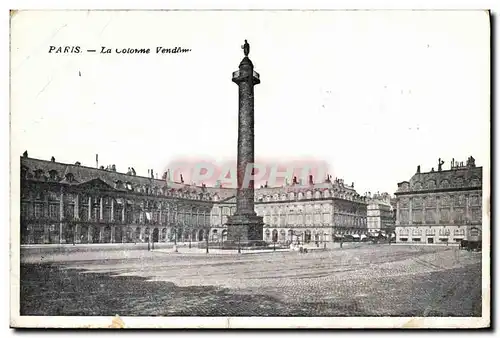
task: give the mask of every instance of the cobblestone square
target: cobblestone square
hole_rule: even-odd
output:
[[[323,250],[302,254],[295,252],[274,252],[233,255],[204,254],[187,250],[175,253],[168,249],[159,251],[131,250],[96,251],[56,254],[24,253],[21,262],[21,315],[30,315],[149,316],[481,316],[481,253],[462,251],[456,247],[436,246],[373,245],[367,244],[341,249]]]

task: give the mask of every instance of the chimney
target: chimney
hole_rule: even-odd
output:
[[[25,158],[28,158],[28,154],[27,149],[23,154],[24,159]]]
[[[313,182],[313,176],[311,175],[309,175],[309,184],[311,185],[315,184]]]
[[[51,162],[55,162],[55,158],[53,155],[51,158]]]

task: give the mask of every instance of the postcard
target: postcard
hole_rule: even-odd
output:
[[[481,328],[490,327],[490,92],[490,15],[489,11],[375,10],[11,10],[10,26],[11,254],[11,328]]]

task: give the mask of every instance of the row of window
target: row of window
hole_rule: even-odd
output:
[[[433,228],[430,229],[411,229],[413,230],[405,229],[400,229],[398,232],[400,236],[406,236],[410,235],[415,236],[422,236],[423,234],[432,236],[436,234],[437,233],[440,235],[449,236],[452,232],[455,236],[464,236],[465,234],[465,229],[454,229],[453,232],[449,229],[440,229],[437,231]]]
[[[410,202],[413,209],[426,207],[426,208],[447,207],[452,205],[457,207],[461,206],[465,206],[467,202],[467,197],[469,200],[469,205],[474,206],[481,206],[481,197],[475,194],[468,197],[463,194],[454,194],[456,195],[451,195],[431,196],[423,197],[401,198],[399,201],[399,205],[400,209],[406,209],[410,207]]]
[[[329,198],[333,197],[353,201],[364,200],[364,197],[362,197],[356,193],[350,192],[340,192],[332,190],[327,189],[323,190],[319,190],[313,191],[309,190],[305,192],[299,192],[297,193],[293,192],[269,195],[256,195],[256,201],[259,202],[282,201],[291,200],[313,199]]]
[[[122,221],[125,216],[125,222],[138,223],[148,223],[152,222],[159,223],[175,222],[189,224],[206,224],[210,219],[208,214],[198,213],[166,212],[162,212],[160,218],[160,211],[155,211],[149,212],[128,210],[124,213],[115,207],[112,219]],[[29,203],[21,203],[21,216],[27,218],[41,218],[48,217],[52,219],[60,219],[60,204],[50,203],[46,209],[44,203],[34,203],[32,209]],[[101,219],[100,207],[94,207],[90,209],[86,206],[79,207],[79,217],[82,221],[95,220]],[[66,205],[64,208],[64,216],[69,219],[75,218],[75,205]],[[107,221],[111,221],[111,208],[107,207],[102,209],[102,220]]]
[[[469,218],[465,213],[465,209],[463,208],[454,209],[453,212],[449,209],[442,209],[438,212],[435,210],[426,210],[425,213],[420,210],[413,210],[412,215],[411,224],[418,224],[429,223],[433,224],[442,223],[448,223],[452,221],[456,223],[461,223],[467,221],[477,222],[481,222],[482,218],[482,212],[481,208],[478,207],[470,209],[470,214]],[[410,217],[409,210],[401,210],[399,214],[399,218],[400,224],[409,224],[410,222],[409,215]]]
[[[456,177],[451,181],[447,179],[444,179],[439,182],[439,184],[434,180],[429,180],[425,182],[421,182],[419,181],[415,182],[411,185],[407,182],[403,183],[400,188],[401,191],[416,190],[428,190],[440,188],[445,189],[455,187],[453,188],[466,187],[468,186],[473,187],[481,186],[481,182],[478,177],[474,177],[468,180],[461,177]]]

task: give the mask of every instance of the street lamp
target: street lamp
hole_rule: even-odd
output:
[[[208,255],[209,251],[209,236],[210,228],[208,227],[206,231],[206,252]]]
[[[174,246],[175,252],[178,252],[177,247],[177,226],[174,222]]]
[[[176,205],[173,209],[172,222],[174,230],[174,252],[178,252],[177,245],[177,207]]]

